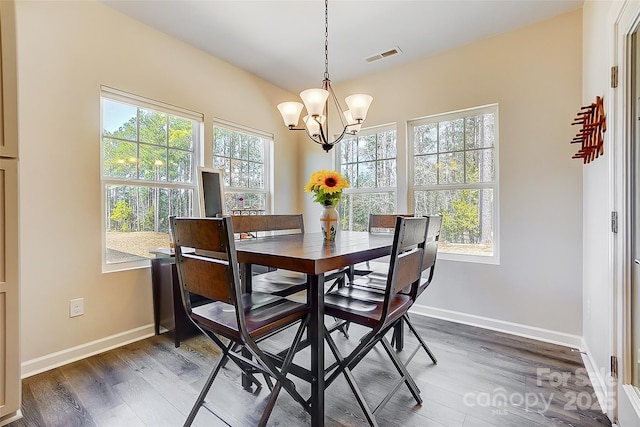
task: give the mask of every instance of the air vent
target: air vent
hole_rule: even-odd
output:
[[[366,62],[370,63],[396,55],[402,53],[401,49],[398,47],[396,47],[392,49],[381,53],[376,54],[366,58]]]

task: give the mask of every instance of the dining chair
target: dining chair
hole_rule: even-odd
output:
[[[422,266],[423,276],[417,289],[414,301],[424,292],[431,283],[434,275],[439,239],[441,230],[442,216],[429,216],[423,263]],[[386,275],[376,270],[371,274],[355,279],[351,286],[338,290],[342,295],[363,298],[370,294],[363,293],[363,291],[369,292],[373,291],[379,294],[386,284]],[[405,362],[405,367],[411,361],[419,349],[423,348],[434,364],[437,364],[437,360],[434,354],[413,325],[408,312],[402,317],[409,329],[419,342],[419,344]],[[390,344],[393,345],[396,338],[395,334]],[[428,269],[428,274],[425,280],[424,276]]]
[[[286,377],[309,320],[309,310],[307,305],[291,301],[274,295],[255,292],[248,294],[242,292],[231,218],[179,218],[171,217],[171,227],[175,241],[176,267],[184,308],[192,322],[222,351],[222,355],[214,366],[183,426],[190,426],[202,406],[231,426],[213,405],[205,400],[218,373],[228,360],[233,361],[251,381],[261,386],[254,374],[263,374],[271,391],[259,423],[260,427],[266,424],[282,387],[309,413],[309,404],[296,390],[294,384]],[[294,338],[284,356],[272,354],[257,344],[264,339],[296,324],[300,324]],[[192,306],[190,299],[193,294],[208,298],[212,302],[199,306]]]
[[[359,344],[347,356],[343,356],[331,336],[329,329],[325,327],[326,340],[336,360],[327,370],[326,387],[330,386],[340,375],[344,376],[370,425],[377,425],[375,414],[384,406],[404,382],[418,404],[422,403],[417,385],[384,336],[406,313],[412,303],[420,281],[427,228],[429,219],[425,217],[410,218],[398,216],[395,218],[394,239],[389,264],[385,290],[382,294],[373,290],[360,289],[358,296],[344,294],[339,289],[324,295],[325,313],[327,315],[366,327],[371,329],[360,340]],[[352,370],[378,342],[382,345],[400,376],[396,384],[374,410],[370,409],[356,383]]]
[[[330,292],[337,288],[341,288],[353,282],[357,277],[364,276],[371,274],[376,274],[379,276],[385,276],[388,269],[388,256],[374,260],[367,261],[351,266],[345,270],[346,274],[336,280],[328,290]],[[395,221],[398,216],[405,217],[413,217],[413,214],[375,214],[369,213],[368,224],[368,233],[394,233]],[[383,285],[380,289],[384,289]]]
[[[434,275],[436,262],[439,238],[441,230],[442,216],[430,216],[425,247],[422,270],[424,277],[424,272],[429,271],[427,278],[422,280],[418,286],[414,301],[424,292],[431,283]],[[420,348],[423,348],[433,363],[437,365],[437,360],[434,354],[414,326],[407,311],[404,315],[403,319],[409,329],[420,343],[405,362],[406,367]]]
[[[237,215],[231,216],[232,220],[234,233],[247,235],[252,238],[262,234],[283,234],[304,233],[304,223],[302,214],[287,214],[283,215]],[[282,296],[289,296],[306,289],[306,285],[307,279],[305,274],[281,269],[280,269],[252,275],[252,290]]]

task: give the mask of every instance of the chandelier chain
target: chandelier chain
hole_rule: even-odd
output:
[[[329,80],[328,62],[328,0],[325,0],[325,69],[324,78],[325,80]]]

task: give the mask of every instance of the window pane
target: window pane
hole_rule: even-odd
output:
[[[494,158],[492,149],[484,149],[480,150],[467,151],[466,156],[466,182],[490,182],[494,181]]]
[[[223,176],[223,182],[224,186],[231,186],[230,180],[231,174],[231,162],[229,158],[214,157],[214,167],[220,169],[224,171]]]
[[[214,155],[217,156],[230,157],[231,143],[231,135],[230,131],[216,127],[214,130]]]
[[[441,215],[443,219],[439,249],[445,252],[480,255],[493,255],[493,189],[477,189],[470,190],[414,191],[415,215]]]
[[[137,107],[124,104],[107,99],[103,99],[103,135],[126,139],[133,141],[137,141]]]
[[[137,178],[137,146],[135,143],[103,138],[103,167],[102,172],[104,177],[132,179]]]
[[[464,118],[455,120],[439,123],[439,146],[438,148],[440,152],[444,152],[462,150],[464,147]]]
[[[167,144],[167,115],[163,113],[153,111],[144,109],[139,109],[140,131],[140,142],[144,142],[157,145],[166,146]]]
[[[416,156],[414,159],[414,185],[433,185],[437,184],[437,155],[427,155],[423,156]]]
[[[372,135],[368,135],[358,138],[358,143],[357,154],[359,162],[375,160],[376,156],[376,135],[374,134]]]
[[[239,159],[243,159],[242,154],[243,151],[242,146],[241,135],[238,133],[234,132],[231,136],[231,158]]]
[[[107,263],[118,263],[135,261],[153,257],[148,251],[153,248],[168,247],[169,215],[192,216],[193,189],[170,189],[155,187],[125,186],[107,185],[105,198],[106,204],[106,239]]]
[[[349,181],[350,185],[352,188],[357,187],[356,173],[357,169],[357,164],[350,164],[344,165],[344,163],[341,167],[341,172],[345,178]]]
[[[384,192],[382,193],[364,193],[343,195],[339,205],[341,226],[343,230],[364,231],[368,230],[368,221],[369,213],[393,213],[395,210],[394,192]]]
[[[494,143],[494,114],[485,114],[466,118],[465,124],[466,138],[466,148],[468,149],[493,147]]]
[[[396,187],[396,160],[394,159],[392,160],[385,160],[376,162],[377,170],[377,187]]]
[[[423,154],[437,153],[438,126],[435,122],[434,124],[430,124],[414,127],[414,152],[416,155]]]
[[[263,164],[259,163],[249,162],[248,165],[249,170],[248,171],[248,187],[254,189],[264,189],[264,169]]]
[[[214,167],[224,170],[223,183],[224,187],[255,189],[265,189],[267,185],[268,167],[265,163],[267,156],[268,140],[254,135],[214,126],[213,153],[214,151],[213,163]],[[237,203],[231,195],[225,206],[229,209],[235,208]],[[261,199],[255,201],[266,207],[266,196],[262,193]],[[244,206],[250,206],[252,199],[244,200]],[[249,197],[258,197],[254,195]]]
[[[359,163],[358,165],[357,188],[371,188],[376,187],[376,179],[375,162],[365,162],[363,163]]]
[[[377,159],[396,159],[396,131],[386,131],[378,134],[378,149]]]
[[[464,183],[464,152],[456,152],[454,153],[449,153],[441,154],[437,157],[439,161],[437,166],[438,174],[438,184],[447,184]]]
[[[167,177],[166,172],[167,157],[167,152],[166,148],[140,144],[140,170],[139,179],[143,180],[166,181]]]
[[[254,137],[250,140],[249,145],[249,157],[248,155],[249,160],[254,162],[263,163],[264,161],[264,144],[262,140]]]
[[[193,126],[191,121],[173,116],[169,116],[169,147],[178,148],[185,150],[191,150],[193,147]]]
[[[169,150],[169,160],[168,165],[169,181],[174,182],[192,182],[193,156],[192,152],[180,150]]]
[[[351,163],[356,161],[356,157],[357,137],[349,137],[344,139],[340,144],[341,154],[341,164],[343,165],[347,163]]]
[[[240,160],[233,160],[232,158],[231,163],[230,186],[235,187],[247,187],[248,179],[247,180],[248,163]]]

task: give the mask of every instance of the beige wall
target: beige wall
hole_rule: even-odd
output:
[[[362,91],[375,96],[365,125],[370,126],[393,122],[397,124],[400,160],[405,158],[406,121],[419,117],[493,103],[499,103],[500,231],[501,260],[500,266],[439,260],[433,285],[419,301],[424,312],[504,329],[524,331],[548,339],[564,340],[563,334],[573,335],[564,342],[579,340],[582,330],[582,163],[571,158],[577,148],[569,143],[577,129],[569,125],[581,104],[582,73],[581,10],[567,14],[387,71],[374,74],[336,87],[339,96]],[[303,176],[320,167],[332,167],[331,158],[311,144],[306,144]],[[308,200],[304,200],[307,222],[319,210]],[[407,194],[399,194],[398,212],[407,210]]]
[[[206,121],[205,142],[210,142],[212,118],[219,118],[275,134],[275,212],[295,212],[301,191],[296,164],[298,157],[294,135],[285,129],[275,105],[291,95],[245,72],[128,18],[97,2],[42,2],[20,1],[17,6],[19,88],[21,281],[22,359],[28,361],[140,328],[148,332],[153,321],[150,276],[149,268],[105,274],[101,273],[100,98],[100,86],[105,85],[203,113]],[[85,298],[85,315],[69,319],[69,299]],[[106,344],[118,344],[118,336]]]

